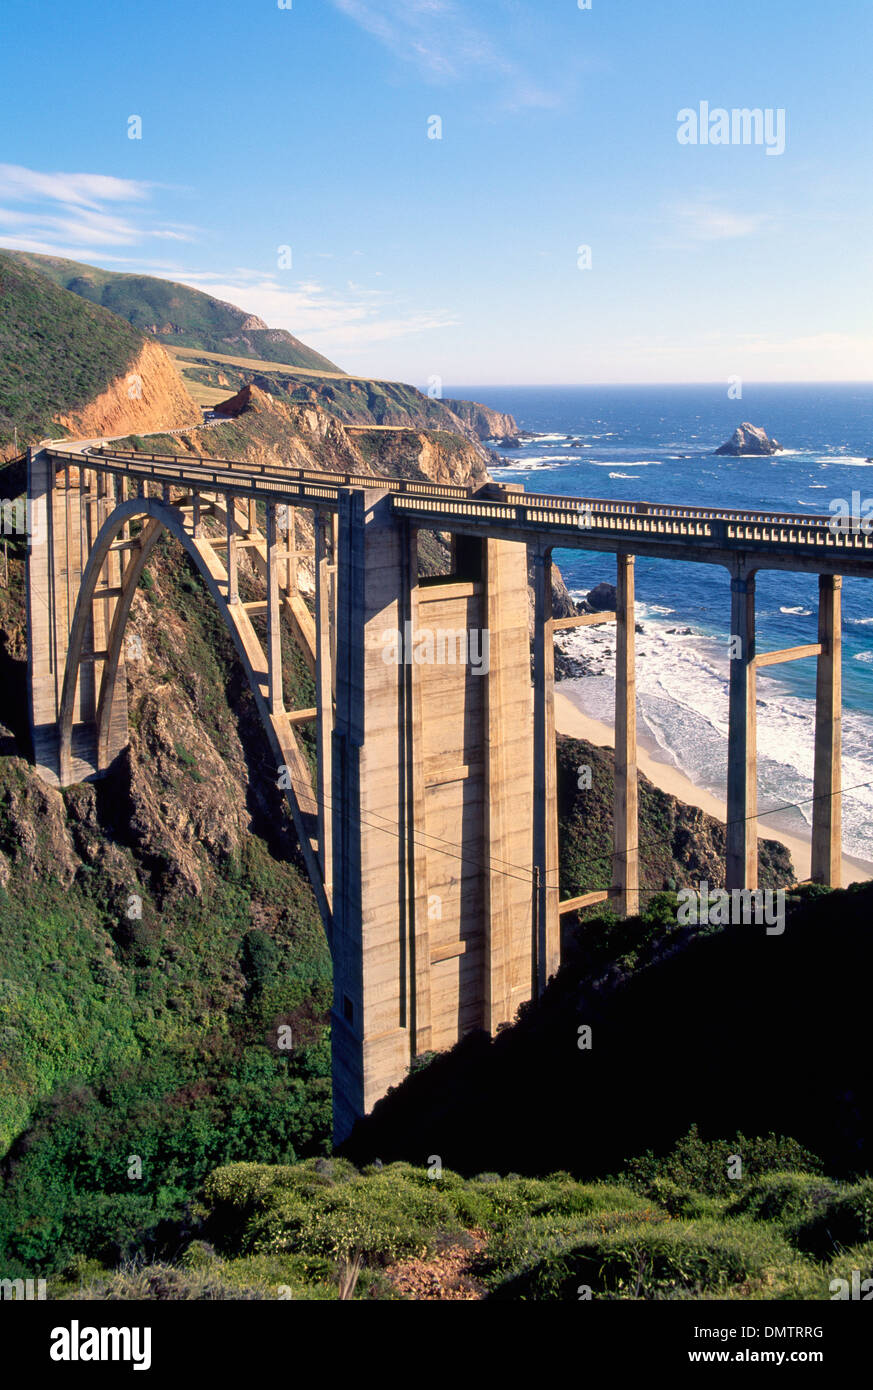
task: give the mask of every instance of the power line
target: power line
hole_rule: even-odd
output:
[[[387,824],[379,825],[363,817],[359,818],[361,825],[390,835],[399,840],[411,839],[412,844],[420,848],[436,852],[471,865],[481,871],[500,873],[505,877],[528,883],[531,871],[520,865],[494,857],[494,861],[486,863],[465,854],[460,844],[423,832],[427,839],[437,840],[445,849],[426,843],[426,839],[417,838],[415,830],[408,835],[388,823],[390,818],[372,812]],[[815,796],[793,803],[788,803],[724,823],[726,830],[732,826],[763,818],[780,811],[795,809],[818,800],[828,800],[873,786],[872,780],[839,791]],[[672,837],[665,836],[646,841],[625,851],[587,857],[586,864],[611,862],[618,857],[641,853],[647,849],[672,842]],[[310,787],[305,786],[305,797],[317,807],[321,806],[333,810],[332,800],[321,797]],[[299,800],[297,788],[303,784],[293,778],[288,778]],[[494,865],[501,863],[519,871],[513,874]],[[545,884],[548,890],[559,889],[560,884]],[[665,891],[660,889],[640,889],[639,891],[650,893]]]
[[[841,788],[838,792],[824,793],[792,803],[785,803],[762,812],[754,812],[747,816],[724,822],[725,830],[736,825],[744,824],[751,820],[760,820],[777,812],[793,809],[799,809],[803,806],[821,800],[831,800],[839,796],[848,795],[855,791],[873,786],[873,780],[866,783],[856,784],[847,788]],[[593,862],[602,862],[633,853],[638,853],[652,846],[671,843],[672,837],[659,837],[642,843],[626,851],[593,856]]]
[[[358,817],[359,823],[368,828],[385,833],[399,840],[406,841],[411,840],[412,844],[420,848],[441,854],[471,865],[482,872],[494,872],[530,885],[532,870],[520,865],[511,865],[520,873],[510,873],[490,863],[485,863],[464,853],[461,845],[432,836],[442,844],[463,852],[454,854],[450,850],[427,844],[424,840],[416,838],[416,832],[405,833],[389,824],[379,825],[362,817]],[[304,785],[305,799],[322,807],[333,810],[333,803],[328,799],[321,797],[307,785],[297,782],[289,775],[289,781],[300,804],[300,797],[296,787]],[[498,861],[505,864],[511,861]],[[388,817],[379,817],[387,821]]]

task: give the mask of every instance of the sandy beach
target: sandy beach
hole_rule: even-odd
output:
[[[726,805],[724,801],[699,787],[675,767],[653,756],[653,745],[640,735],[638,753],[638,767],[654,785],[684,802],[698,807],[721,821],[726,822]],[[558,686],[555,697],[555,718],[557,731],[568,736],[584,739],[599,747],[614,748],[614,731],[610,726],[586,715],[569,696],[561,693]],[[810,841],[772,826],[765,818],[759,822],[759,836],[779,841],[789,849],[797,878],[800,882],[810,877]],[[842,886],[873,878],[873,865],[844,856],[842,862]]]

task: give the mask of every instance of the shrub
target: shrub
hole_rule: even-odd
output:
[[[839,1195],[839,1186],[812,1174],[800,1172],[774,1172],[756,1179],[727,1209],[727,1214],[747,1215],[759,1220],[795,1223],[811,1216]]]
[[[733,1287],[769,1283],[799,1261],[785,1241],[771,1229],[737,1221],[719,1223],[708,1219],[697,1223],[677,1221],[653,1210],[645,1220],[639,1213],[607,1213],[604,1218],[577,1223],[539,1220],[507,1234],[489,1253],[496,1266],[489,1280],[496,1299],[578,1299],[581,1285],[589,1287],[595,1297],[639,1299],[725,1294]]]
[[[627,1162],[621,1178],[645,1192],[654,1179],[667,1178],[678,1185],[712,1196],[737,1196],[739,1184],[769,1172],[796,1169],[811,1175],[822,1171],[821,1161],[792,1138],[772,1134],[750,1138],[738,1132],[733,1138],[704,1140],[694,1124],[688,1132],[667,1155],[658,1157],[650,1151]],[[742,1159],[742,1179],[728,1177],[729,1164],[734,1155]]]
[[[812,1213],[804,1219],[797,1221],[787,1233],[798,1247],[821,1258],[826,1258],[842,1248],[866,1243],[873,1240],[873,1179],[867,1178],[847,1189],[833,1194],[816,1205]]]

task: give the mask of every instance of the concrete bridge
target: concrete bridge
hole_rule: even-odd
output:
[[[64,786],[105,772],[128,742],[124,636],[133,596],[157,540],[168,531],[193,559],[235,642],[268,735],[332,951],[335,985],[332,1025],[336,1138],[341,1139],[422,1052],[447,1048],[468,1031],[511,1022],[519,1005],[543,989],[560,964],[560,916],[609,897],[622,915],[637,912],[639,900],[634,595],[635,555],[725,566],[729,574],[731,639],[726,879],[729,888],[757,887],[755,684],[759,667],[801,658],[817,658],[812,878],[836,886],[840,870],[840,606],[842,575],[873,577],[873,536],[831,529],[829,518],[534,495],[494,482],[474,492],[463,487],[98,448],[80,452],[49,446],[27,456],[31,539],[28,558],[29,685],[35,765],[48,783]],[[617,624],[613,886],[559,902],[553,635],[559,627],[606,622]],[[761,569],[808,571],[819,575],[818,642],[766,654],[755,645],[755,574]],[[616,555],[616,611],[557,620],[551,617],[551,554],[556,547],[604,551]],[[315,676],[316,705],[302,711],[286,707],[281,646],[291,636]],[[313,614],[298,589],[297,508],[312,517],[316,600]],[[452,574],[435,579],[419,577],[418,535],[428,530],[451,537]],[[263,599],[240,602],[237,564],[244,548],[263,583]],[[317,773],[314,780],[297,735],[310,720],[317,726]],[[528,558],[534,573],[533,680],[528,605]],[[252,622],[266,615],[265,642]]]

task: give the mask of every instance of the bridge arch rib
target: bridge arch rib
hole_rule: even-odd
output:
[[[209,539],[192,534],[178,505],[139,496],[118,505],[98,530],[83,571],[70,630],[58,716],[60,783],[67,786],[73,779],[73,731],[76,696],[94,601],[100,601],[99,581],[112,550],[128,523],[141,519],[144,525],[122,574],[110,625],[96,712],[98,769],[107,767],[111,757],[111,720],[125,634],[135,592],[159,538],[166,532],[175,538],[194,562],[229,631],[249,683],[277,765],[289,771],[283,782],[306,866],[326,929],[330,929],[331,913],[318,854],[317,821],[318,804],[307,763],[286,713],[269,707],[269,662],[243,603],[228,601],[228,577]]]

